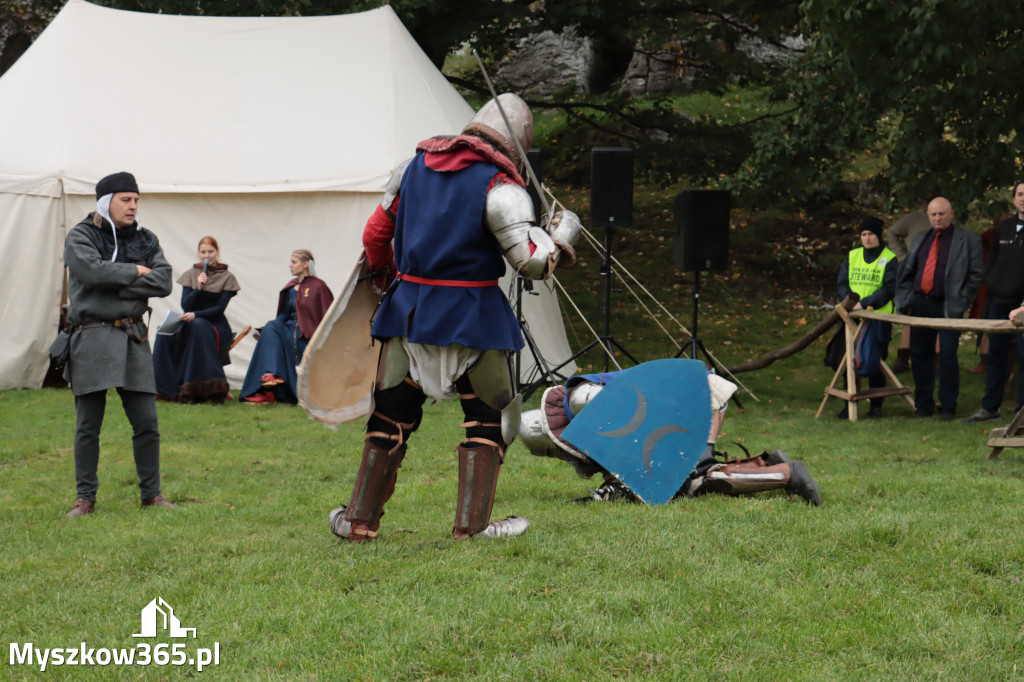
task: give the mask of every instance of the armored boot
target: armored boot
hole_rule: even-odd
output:
[[[402,442],[390,450],[376,445],[371,437],[366,437],[360,465],[349,504],[334,510],[329,514],[329,522],[333,533],[352,542],[364,542],[376,537],[385,504],[394,492],[398,471],[406,452],[406,443]]]
[[[820,506],[822,502],[817,483],[811,476],[804,462],[795,459],[790,465],[790,477],[785,489],[788,493],[799,495],[815,506]]]
[[[458,446],[459,468],[457,509],[452,534],[455,539],[477,536],[486,537],[506,537],[522,534],[530,524],[523,517],[510,517],[502,521],[489,523],[500,469],[503,459],[501,448],[495,444],[485,445],[469,439]]]
[[[613,476],[607,475],[601,486],[596,489],[586,488],[590,494],[584,497],[574,499],[573,502],[578,503],[597,501],[601,501],[622,500],[630,502],[640,502],[636,495]]]

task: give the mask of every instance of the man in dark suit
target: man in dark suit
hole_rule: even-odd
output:
[[[927,211],[931,229],[914,236],[906,259],[901,261],[895,301],[900,312],[917,317],[960,319],[969,307],[981,284],[984,262],[980,236],[954,223],[954,212],[949,200],[938,196],[929,203]],[[917,326],[912,328],[910,341],[911,369],[915,385],[915,417],[929,417],[935,414],[935,339],[939,338],[939,379],[938,396],[940,418],[947,422],[955,417],[959,389],[959,364],[957,356],[960,332],[955,330],[938,330]]]

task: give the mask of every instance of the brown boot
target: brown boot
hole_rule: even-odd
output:
[[[909,349],[901,348],[898,351],[896,360],[891,367],[892,373],[904,373],[910,369],[909,362],[910,356]]]
[[[65,518],[77,518],[94,512],[95,502],[81,498],[77,498],[71,510],[65,514]]]
[[[346,537],[351,542],[365,542],[376,537],[385,504],[394,493],[398,472],[406,452],[406,443],[401,443],[389,450],[374,444],[369,436],[365,440],[360,465],[349,504],[330,519],[332,531],[340,537]]]
[[[144,499],[140,502],[142,507],[163,507],[176,509],[181,507],[168,501],[161,493],[153,497]]]

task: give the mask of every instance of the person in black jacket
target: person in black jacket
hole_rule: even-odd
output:
[[[988,290],[984,319],[1007,319],[1013,310],[1019,306],[1024,298],[1024,180],[1016,184],[1012,193],[1012,199],[1018,214],[1001,222],[996,229],[984,270],[984,280]],[[979,410],[963,421],[971,423],[993,420],[1001,418],[999,411],[1010,370],[1009,353],[1015,336],[1020,370],[1024,370],[1024,334],[990,334],[986,386]],[[1017,403],[1019,409],[1024,403],[1024,382],[1018,381]]]

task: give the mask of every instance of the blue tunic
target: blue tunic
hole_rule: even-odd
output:
[[[479,162],[455,172],[439,172],[426,167],[424,152],[418,152],[403,176],[394,240],[396,265],[401,273],[429,279],[475,282],[498,279],[505,273],[505,263],[500,246],[484,223],[484,207],[490,182],[499,169],[490,163]],[[424,284],[398,280],[389,290],[379,309],[372,328],[373,337],[382,339],[405,336],[412,343],[446,346],[456,343],[478,350],[520,350],[524,344],[514,312],[499,286],[470,287]]]

